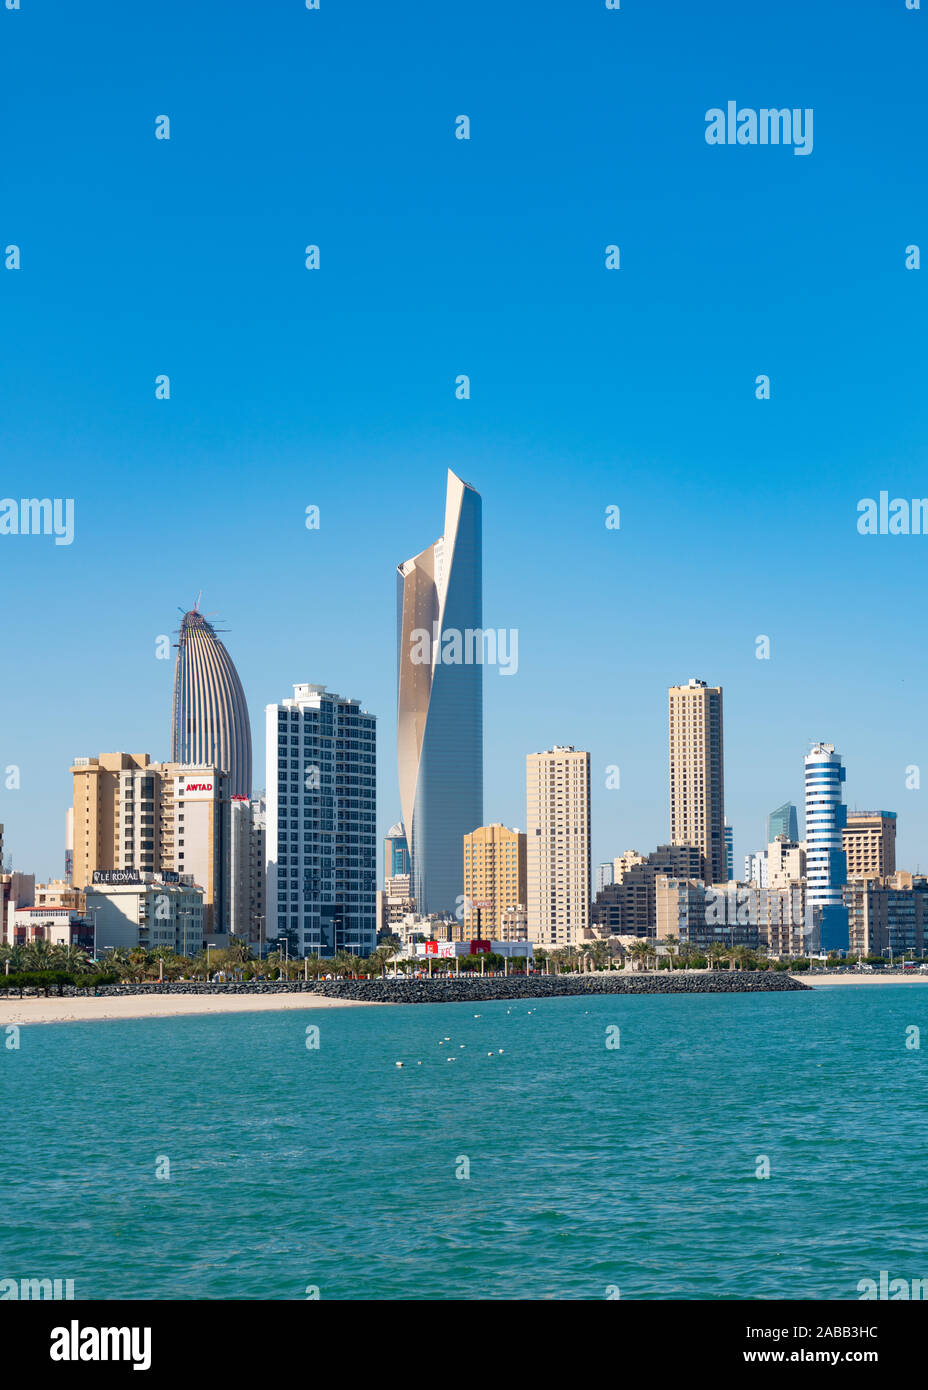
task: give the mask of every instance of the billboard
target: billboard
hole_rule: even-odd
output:
[[[175,797],[190,800],[213,800],[215,795],[215,779],[209,775],[195,774],[189,777],[177,777],[175,784]]]
[[[424,943],[424,955],[432,955],[438,958],[452,958],[456,955],[454,942],[442,942],[430,940]]]
[[[92,875],[92,883],[107,885],[142,885],[142,880],[138,871],[134,869],[123,869],[121,870],[93,870]]]

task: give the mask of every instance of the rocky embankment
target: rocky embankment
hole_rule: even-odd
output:
[[[776,992],[802,990],[809,988],[784,972],[744,971],[621,974],[602,971],[594,974],[490,978],[453,977],[440,979],[398,979],[322,981],[315,985],[316,992],[335,997],[393,1003],[436,1003],[604,994],[702,993],[731,992]]]
[[[330,997],[382,1003],[440,1003],[603,994],[706,993],[777,992],[803,990],[810,988],[783,971],[720,971],[641,973],[598,972],[594,974],[513,976],[505,977],[456,976],[417,979],[399,978],[213,984],[198,982],[127,984],[107,986],[96,992],[103,996],[159,994],[239,994],[314,993]],[[67,988],[68,995],[78,992]]]

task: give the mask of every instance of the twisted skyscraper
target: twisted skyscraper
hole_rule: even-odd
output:
[[[172,758],[176,763],[214,767],[229,774],[231,796],[251,796],[252,766],[252,749],[249,717],[243,689],[233,662],[211,624],[195,608],[184,614],[181,626],[175,671],[172,734]]]
[[[403,820],[410,841],[412,889],[419,913],[454,912],[463,893],[463,837],[483,824],[482,537],[480,494],[448,470],[444,535],[427,549],[398,566],[397,591],[398,681],[398,769]],[[474,660],[476,642],[482,655]]]

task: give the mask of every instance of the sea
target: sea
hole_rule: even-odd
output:
[[[926,1182],[928,988],[888,984],[787,993],[621,996],[316,1010],[25,1026],[12,1049],[0,1023],[0,1087],[4,1200],[0,1237],[0,1279],[71,1279],[76,1299],[346,1300],[859,1299],[862,1280],[928,1278],[928,1186]]]

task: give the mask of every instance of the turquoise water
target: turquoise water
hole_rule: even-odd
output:
[[[603,1298],[611,1285],[625,1298],[855,1298],[862,1277],[928,1277],[928,1201],[924,1144],[928,1121],[925,1052],[905,1049],[906,1026],[928,1027],[928,988],[888,985],[779,995],[603,997],[122,1021],[23,1028],[19,1052],[0,1050],[4,1200],[0,1277],[73,1277],[78,1298],[303,1299],[314,1285],[323,1299]],[[309,1022],[321,1027],[319,1050],[304,1047]],[[769,1157],[771,1178],[755,1177],[757,1156]],[[155,1178],[158,1156],[170,1159],[170,1180]],[[604,1046],[610,1024],[621,1028],[619,1049]]]

